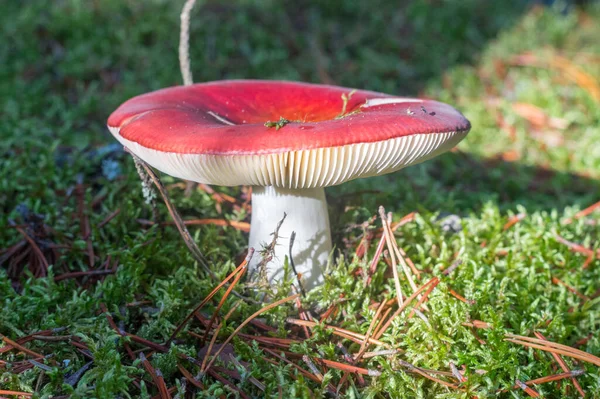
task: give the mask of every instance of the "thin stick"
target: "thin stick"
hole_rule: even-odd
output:
[[[180,33],[179,56],[180,67],[184,85],[191,85],[193,81],[190,65],[189,52],[189,28],[190,14],[195,4],[196,0],[187,0],[183,7],[180,17],[181,24],[180,27]]]
[[[234,331],[225,341],[217,351],[207,366],[206,370],[210,369],[210,368],[219,355],[225,347],[233,338],[238,332],[255,318],[261,314],[278,306],[286,302],[292,301],[299,296],[299,294],[295,294],[265,306],[256,312],[254,313],[238,326]]]

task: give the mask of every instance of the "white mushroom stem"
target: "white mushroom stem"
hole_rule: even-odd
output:
[[[290,237],[295,231],[295,238],[292,249],[292,256],[296,271],[301,275],[301,280],[304,288],[309,289],[323,283],[323,275],[332,246],[327,205],[323,188],[297,189],[276,188],[272,186],[264,187],[254,186],[252,194],[252,213],[249,246],[255,248],[259,252],[273,241],[273,234],[279,222],[287,215],[279,230],[273,259],[266,265],[268,282],[281,281],[284,274],[283,267],[285,259],[289,256]],[[262,258],[258,253],[252,259],[249,269],[250,273],[256,272]]]

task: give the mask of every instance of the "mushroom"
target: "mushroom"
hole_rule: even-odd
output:
[[[290,254],[306,289],[322,284],[324,270],[332,249],[328,211],[324,189],[353,179],[386,174],[431,158],[452,148],[467,135],[471,125],[464,116],[449,105],[429,100],[398,97],[379,93],[332,86],[280,81],[240,80],[227,80],[163,89],[133,98],[121,105],[108,119],[108,126],[112,134],[133,153],[158,170],[176,177],[202,183],[229,186],[252,185],[252,213],[249,246],[260,250],[263,245],[272,241],[272,235],[279,221],[287,215],[279,231],[273,259],[268,265],[268,277],[270,281],[282,280],[284,259]],[[249,269],[257,268],[261,257],[255,257]],[[290,251],[291,232],[295,232],[295,240]]]

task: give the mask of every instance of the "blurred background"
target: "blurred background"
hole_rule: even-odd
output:
[[[408,178],[407,201],[418,199],[421,205],[472,208],[491,199],[509,207],[522,203],[529,206],[560,206],[587,199],[598,189],[594,178],[600,167],[599,125],[600,77],[600,10],[597,2],[553,1],[416,0],[410,1],[306,1],[243,0],[237,1],[199,1],[191,16],[190,53],[194,82],[239,78],[286,79],[339,85],[403,95],[430,97],[453,104],[471,120],[474,129],[457,152],[399,175],[342,186],[329,192],[343,194],[365,190],[393,191]],[[0,146],[4,159],[0,171],[19,182],[13,187],[2,181],[2,211],[11,212],[23,199],[18,192],[30,192],[42,176],[30,173],[24,165],[42,161],[39,155],[52,153],[59,165],[73,163],[73,152],[99,150],[109,155],[116,149],[104,146],[115,143],[104,126],[108,116],[120,103],[137,94],[182,83],[177,55],[181,1],[144,0],[69,0],[16,2],[4,0],[1,21],[3,44],[0,48]],[[92,159],[109,177],[120,174],[121,166],[97,156]],[[360,199],[395,204],[396,199],[385,194]],[[461,192],[461,198],[441,198],[435,191]]]

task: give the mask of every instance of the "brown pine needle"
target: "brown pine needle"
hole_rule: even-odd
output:
[[[375,273],[377,269],[377,265],[381,257],[386,240],[384,233],[380,239],[380,240],[376,249],[375,253],[368,270],[368,276],[365,282],[365,286],[369,286],[372,280],[372,277]]]
[[[319,320],[322,323],[328,319],[337,309],[338,303],[333,303],[321,316]]]
[[[479,329],[491,329],[492,327],[492,325],[486,322],[485,322],[478,320],[471,320],[471,322],[468,322],[462,323],[463,326],[472,327]]]
[[[282,361],[287,364],[291,366],[302,374],[302,375],[311,380],[318,383],[320,382],[317,377],[312,374],[306,370],[302,368],[288,359],[282,356],[276,352],[269,349],[262,349],[267,353]],[[273,364],[277,365],[277,362],[267,358],[263,359]]]
[[[386,346],[388,345],[376,339],[372,338],[368,338],[364,335],[344,329],[339,327],[323,324],[322,323],[321,327],[332,331],[333,334],[346,338],[352,338],[356,342],[360,344],[366,340],[368,343],[377,345],[382,346]],[[313,327],[318,326],[318,323],[311,321],[301,320],[299,319],[287,318],[286,321],[288,323],[301,326]]]
[[[400,365],[405,368],[409,371],[414,372],[430,380],[445,386],[456,389],[459,387],[455,384],[453,384],[430,375],[422,369],[402,360],[398,360]]]
[[[456,259],[449,267],[442,271],[443,275],[447,276],[453,273],[463,262],[461,259]]]
[[[2,395],[6,395],[17,396],[17,398],[22,396],[23,397],[28,397],[28,398],[33,396],[33,393],[21,392],[19,391],[3,390],[0,389],[0,394]]]
[[[250,223],[232,220],[210,218],[200,219],[183,220],[184,226],[197,225],[212,225],[226,227],[231,227],[246,233],[250,232]],[[149,220],[141,219],[137,219],[137,222],[143,225],[147,226],[151,226],[155,224],[155,223]],[[162,226],[171,226],[177,224],[174,222],[165,222],[159,224]]]
[[[236,392],[242,399],[250,399],[250,397],[246,394],[239,388],[227,379],[218,374],[215,370],[210,370],[210,368],[207,372],[207,373],[217,380],[223,384],[227,386],[232,390]]]
[[[32,334],[20,338],[14,341],[21,345],[27,343],[36,339],[35,336],[46,336],[63,331],[67,328],[58,328],[46,330],[38,331]],[[0,354],[14,349],[12,346],[8,345],[0,348]],[[2,336],[0,333],[0,339]]]
[[[368,340],[371,336],[374,329],[379,322],[379,317],[385,305],[385,301],[382,301],[375,314],[371,322],[365,335],[365,339],[362,344],[357,356],[355,358],[354,362],[358,362],[361,358],[364,353],[368,348]]]
[[[213,333],[212,337],[200,367],[200,372],[205,373],[207,369],[205,368],[217,338],[218,338],[220,331],[222,327],[236,308],[238,307],[241,302],[238,301],[226,315]]]
[[[237,284],[246,271],[248,263],[250,262],[254,253],[254,249],[250,248],[246,257],[238,269],[241,268],[239,272],[235,276],[233,281],[228,288],[221,299],[210,320],[207,326],[203,337],[201,341],[202,346],[206,340],[214,322],[217,316],[228,297],[231,292]]]
[[[179,325],[172,334],[167,342],[167,346],[173,340],[184,326],[189,322],[196,312],[197,312],[207,303],[211,300],[221,287],[223,287],[228,281],[234,277],[245,267],[246,267],[246,260],[226,277],[222,282],[218,284],[198,306],[191,312],[188,315]],[[249,249],[249,254],[252,249]]]
[[[589,93],[589,94],[596,102],[600,102],[600,85],[593,76],[586,72],[580,67],[565,57],[555,54],[547,54],[543,56],[538,56],[531,53],[524,53],[514,57],[509,63],[513,65],[552,69],[558,70],[565,78],[570,80]]]
[[[117,209],[111,213],[101,222],[97,225],[98,230],[99,229],[103,227],[107,224],[121,212],[121,210],[119,209]]]
[[[295,294],[277,301],[273,303],[267,305],[262,308],[254,313],[238,326],[234,331],[225,341],[220,347],[206,367],[206,370],[210,369],[210,368],[219,355],[226,346],[241,329],[247,325],[251,320],[255,318],[261,314],[274,308],[286,302],[291,301],[300,296],[299,294]]]
[[[395,254],[392,248],[390,233],[387,223],[387,219],[384,208],[381,205],[379,208],[379,213],[381,218],[383,229],[384,234],[386,242],[390,255],[392,263],[392,268],[398,306],[402,306],[402,300],[403,296],[398,273]]]
[[[287,338],[283,338],[263,336],[258,336],[247,334],[242,333],[238,333],[238,336],[245,338],[249,341],[253,340],[261,344],[271,346],[279,347],[287,349],[293,344],[299,344],[303,342],[302,340],[293,339]]]
[[[406,224],[415,220],[417,214],[418,213],[414,211],[410,213],[401,218],[397,223],[394,223],[390,225],[392,232],[394,232],[400,227]]]
[[[83,277],[92,276],[102,276],[116,273],[114,270],[88,270],[90,271],[85,271],[65,273],[54,277],[54,281],[57,282],[67,279]]]
[[[18,350],[26,354],[35,358],[44,358],[44,356],[36,352],[25,347],[5,336],[1,334],[0,333],[0,338],[8,345],[12,346],[13,348]]]
[[[583,254],[589,256],[595,256],[597,252],[580,244],[569,241],[557,234],[554,235],[554,236],[556,240],[560,243],[565,245],[574,252]]]
[[[550,382],[557,381],[568,378],[574,378],[585,374],[585,371],[581,370],[572,370],[574,371],[565,372],[553,375],[542,377],[537,379],[531,380],[524,382],[524,384],[529,385],[538,385],[544,383]]]
[[[377,370],[367,369],[348,364],[320,358],[315,358],[314,360],[324,365],[324,366],[350,373],[365,375],[373,377],[381,376],[381,372]]]
[[[587,257],[582,266],[582,269],[587,269],[591,263],[592,262],[596,259],[596,255],[594,254],[592,254]]]
[[[503,226],[503,230],[505,231],[516,224],[524,219],[525,219],[526,215],[527,214],[521,213],[518,214],[513,216],[509,218],[508,222]]]
[[[468,300],[463,296],[459,294],[455,291],[453,289],[449,289],[449,293],[454,297],[459,300],[469,305],[472,305],[476,302],[472,300]]]
[[[439,279],[437,279],[429,286],[427,290],[419,300],[415,306],[413,308],[409,314],[408,318],[410,319],[414,315],[415,311],[418,311],[418,308],[422,305],[424,301],[426,301],[429,295],[433,290],[439,283]]]
[[[195,379],[191,373],[181,365],[177,364],[178,368],[183,375],[191,384],[200,389],[203,390],[205,389],[204,385],[199,381]]]
[[[230,353],[229,355],[230,359],[235,366],[239,369],[244,370],[247,375],[247,370],[238,360],[234,355]],[[264,392],[266,387],[265,386],[262,382],[259,381],[254,377],[251,376],[247,379],[251,382],[258,388],[262,391]]]
[[[564,360],[563,360],[561,356],[555,353],[551,353],[552,356],[559,365],[564,372],[568,373],[571,371]],[[582,388],[578,381],[573,377],[571,377],[571,380],[573,384],[583,398],[585,397],[585,393]],[[547,341],[547,339],[542,333],[536,332],[534,333],[536,337],[543,340]]]
[[[404,250],[398,246],[397,241],[395,240],[393,232],[391,228],[392,220],[392,214],[390,211],[387,215],[387,227],[392,243],[393,248],[402,266],[405,273],[407,273],[409,268],[415,276],[418,281],[421,277],[420,274],[421,272],[417,269],[413,262],[408,257]],[[407,276],[410,282],[412,275],[409,272]],[[411,275],[410,279],[408,276]]]
[[[32,249],[35,253],[46,270],[50,267],[47,260],[43,254],[43,253],[33,238],[28,234],[21,228],[17,226],[14,226],[17,231],[21,234],[30,245]]]
[[[467,380],[467,378],[462,375],[456,366],[453,362],[450,362],[450,366],[452,374],[460,383],[468,381]]]
[[[394,356],[400,353],[402,353],[402,350],[398,349],[388,349],[386,350],[381,350],[369,352],[365,352],[362,357],[363,359],[367,359],[380,356],[384,356],[389,357]]]
[[[574,288],[570,286],[561,280],[554,276],[551,277],[552,283],[563,286],[563,287],[568,288],[566,289],[580,298],[585,301],[589,300],[589,297],[586,296],[582,294]]]
[[[405,301],[403,305],[396,310],[392,315],[374,335],[374,338],[378,340],[385,332],[395,318],[402,313],[402,312],[415,298],[431,284],[438,284],[440,280],[436,277],[434,277],[419,288]]]
[[[323,382],[323,376],[322,374],[315,365],[312,361],[307,355],[302,355],[302,359],[304,362],[309,368],[313,375],[317,378],[319,382]]]
[[[564,221],[564,224],[569,224],[573,222],[573,220],[579,219],[583,217],[589,216],[590,214],[599,209],[600,209],[600,200],[592,205],[576,213],[573,218],[569,218]]]
[[[538,349],[549,352],[563,355],[584,361],[600,366],[600,358],[583,351],[564,345],[539,339],[516,335],[510,334],[506,334],[506,341]]]
[[[517,379],[516,382],[516,387],[520,388],[531,397],[537,398],[540,397],[540,394],[533,389]]]
[[[121,331],[116,324],[113,319],[105,304],[101,302],[100,307],[102,311],[105,315],[109,324],[113,330],[119,334],[122,338],[123,337],[127,335]],[[135,360],[136,357],[128,343],[128,342],[124,341],[123,344],[131,360]]]
[[[415,283],[411,273],[411,268],[418,280],[420,277],[420,271],[416,268],[412,262],[410,262],[410,269],[405,258],[406,254],[404,251],[399,248],[392,231],[390,227],[392,216],[390,212],[387,217],[386,222],[384,225],[384,232],[388,231],[387,232],[386,242],[388,242],[388,247],[391,253],[393,251],[398,259],[401,265],[405,275],[413,291],[417,289],[416,283]],[[382,218],[382,223],[385,215],[385,211],[383,207],[380,207],[379,211]]]
[[[159,391],[160,397],[162,399],[171,399],[171,396],[168,390],[161,372],[158,370],[154,369],[150,362],[147,359],[143,352],[139,354],[142,364],[148,373],[150,374],[153,381]]]

